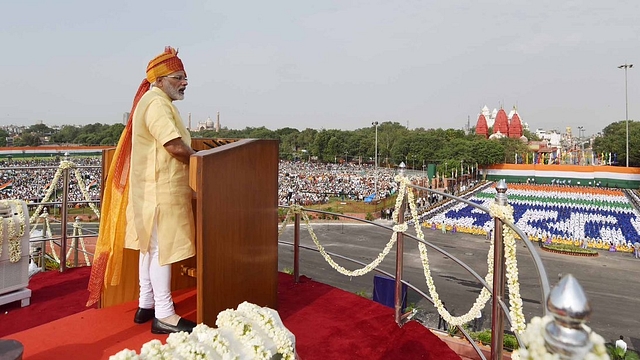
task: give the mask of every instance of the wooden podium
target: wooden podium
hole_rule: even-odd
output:
[[[192,145],[198,152],[191,156],[189,182],[196,195],[193,206],[196,228],[196,257],[172,265],[172,291],[197,286],[197,322],[213,327],[218,313],[246,301],[262,306],[277,308],[278,253],[277,249],[278,163],[278,140],[245,139],[234,141],[215,139],[193,139]],[[125,249],[121,281],[120,285],[103,290],[100,307],[104,307],[138,299],[138,251]],[[103,156],[103,172],[106,176],[112,153],[108,150]],[[183,268],[195,268],[196,279],[182,274]]]

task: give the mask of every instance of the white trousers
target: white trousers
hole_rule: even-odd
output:
[[[165,318],[174,315],[175,311],[171,295],[171,265],[160,266],[158,259],[158,246],[157,225],[154,221],[150,242],[150,247],[146,253],[140,252],[139,263],[139,283],[140,287],[139,304],[140,308],[148,309],[155,308],[155,317],[159,319]]]

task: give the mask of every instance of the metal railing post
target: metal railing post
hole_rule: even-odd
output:
[[[505,292],[505,261],[504,256],[503,225],[502,221],[496,217],[494,221],[494,267],[493,280],[492,303],[491,340],[491,358],[494,360],[501,360],[503,351],[504,323],[504,314],[500,306],[500,302],[503,301]],[[496,203],[503,206],[507,204],[507,195],[506,197],[507,186],[505,180],[500,180],[496,187],[497,193],[495,199]]]
[[[300,237],[300,213],[296,212],[294,220],[294,266],[293,264],[294,270],[294,279],[295,283],[298,283],[300,274],[299,267],[299,259]]]
[[[60,272],[64,272],[67,268],[67,220],[68,210],[67,208],[69,192],[69,169],[64,169],[62,172],[62,179],[63,177],[62,186],[62,203],[60,211],[61,218],[60,229]]]
[[[63,171],[63,194],[61,208],[61,242],[60,265],[60,272],[64,272],[66,270],[67,238],[67,222],[68,210],[69,182],[69,169],[65,168]],[[65,153],[65,160],[68,161],[68,154]],[[53,186],[57,186],[54,183]]]
[[[75,222],[73,228],[73,238],[72,242],[74,249],[74,267],[78,267],[79,263],[79,252],[78,248],[79,232],[78,230],[81,226],[80,222],[80,218],[81,217],[77,216],[75,218]],[[85,260],[86,258],[86,253],[85,255]]]
[[[561,359],[584,359],[587,353],[591,351],[593,344],[590,340],[589,333],[584,329],[583,324],[591,315],[591,309],[590,304],[583,289],[577,280],[570,274],[564,276],[558,284],[552,289],[546,302],[546,306],[548,313],[554,318],[545,327],[544,337],[546,349],[553,353],[559,354]]]
[[[397,234],[396,253],[395,287],[394,301],[395,321],[401,327],[403,322],[402,318],[403,312],[402,305],[403,301],[402,296],[403,260],[404,236],[404,233],[400,232]],[[406,208],[407,196],[405,195],[397,215],[397,224],[405,223],[404,216]],[[400,176],[404,176],[405,164],[401,163],[399,166],[400,172],[399,170]],[[411,189],[407,187],[407,191],[411,191]]]

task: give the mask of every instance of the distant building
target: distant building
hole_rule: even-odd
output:
[[[206,121],[204,121],[198,122],[197,126],[196,131],[210,130],[214,130],[217,132],[221,131],[220,130],[220,114],[221,113],[217,112],[217,118],[215,124],[214,122],[209,116]]]
[[[559,146],[563,143],[561,142],[572,135],[569,127],[568,134],[562,134],[555,130],[549,130],[537,129],[535,132],[536,136],[542,140],[546,140],[550,146]]]
[[[476,134],[492,139],[504,137],[526,140],[527,139],[523,139],[523,133],[525,129],[528,130],[528,124],[522,122],[515,106],[507,116],[506,112],[501,107],[500,110],[494,108],[492,112],[485,104],[479,115],[476,126]],[[492,134],[489,134],[489,128],[493,129]]]
[[[122,124],[126,125],[128,122],[128,120],[130,116],[130,112],[124,112],[123,115],[122,120]]]

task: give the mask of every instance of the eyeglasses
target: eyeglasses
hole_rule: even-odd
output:
[[[171,78],[178,80],[180,82],[184,81],[188,82],[188,81],[187,77],[184,77],[180,75],[169,75],[164,77]]]

